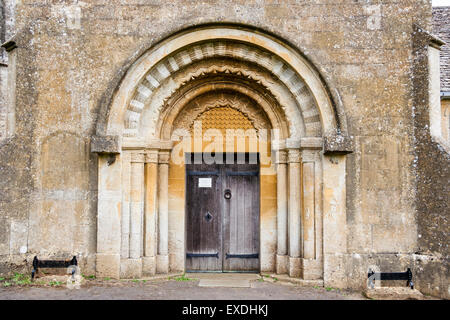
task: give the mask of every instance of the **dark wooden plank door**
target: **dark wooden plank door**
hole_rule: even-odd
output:
[[[259,228],[259,164],[202,164],[186,164],[186,211],[187,215],[186,224],[186,271],[192,271],[255,272],[259,271],[259,243],[260,239]],[[231,198],[227,199],[225,193],[231,194]]]
[[[223,271],[243,271],[247,272],[252,271],[259,271],[259,260],[260,256],[259,251],[259,204],[260,200],[259,193],[259,164],[236,164],[234,165],[225,165],[224,176],[224,193],[228,191],[232,194],[230,199],[224,199],[223,250]]]
[[[220,167],[217,165],[195,164],[186,165],[187,173],[186,178],[187,210],[186,261],[186,271],[222,271],[222,210],[220,201],[216,201],[222,189],[222,181]]]

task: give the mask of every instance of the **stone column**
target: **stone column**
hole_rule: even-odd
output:
[[[289,149],[288,153],[289,171],[289,277],[300,277],[301,255],[301,200],[301,157],[299,149]]]
[[[288,258],[287,251],[288,247],[287,234],[287,225],[288,212],[287,193],[288,189],[287,182],[287,152],[284,150],[278,150],[276,155],[277,173],[277,244],[276,267],[277,274],[286,274],[288,271]]]
[[[158,150],[152,150],[146,153],[145,162],[145,194],[144,217],[144,245],[143,270],[143,275],[154,275],[156,271],[157,234],[157,207],[158,167]]]
[[[315,203],[314,199],[315,195],[315,162],[302,162],[302,177],[303,205],[302,215],[303,237],[303,258],[308,259],[315,259],[315,233],[314,235],[315,227]]]
[[[121,213],[120,211],[122,198],[121,189],[121,167],[122,163],[120,155],[99,155],[98,160],[98,199],[97,244],[96,267],[96,276],[100,278],[107,277],[119,279],[120,275],[120,248],[121,242],[120,233],[120,219]]]
[[[168,184],[169,164],[170,152],[166,150],[164,151],[160,151],[159,155],[158,176],[158,225],[159,229],[158,238],[158,247],[157,264],[156,269],[157,273],[168,273],[169,269],[168,244]]]
[[[321,160],[320,149],[316,146],[310,146],[306,149],[302,149],[302,206],[302,214],[301,219],[302,223],[302,241],[303,245],[302,254],[301,275],[302,279],[307,280],[321,279],[323,275],[322,244],[322,228],[321,191],[322,187],[321,174]]]
[[[124,151],[122,153],[122,201],[121,230],[121,259],[128,259],[130,246],[129,240],[130,236],[130,189],[131,167],[131,153]]]
[[[142,251],[143,237],[142,233],[143,219],[143,196],[144,174],[144,153],[132,152],[130,159],[130,176],[129,197],[130,201],[129,240],[129,258],[121,260],[121,278],[138,278],[142,276]]]
[[[346,198],[346,156],[341,154],[323,155],[323,243],[324,265],[324,283],[326,286],[345,287],[347,279],[344,268],[347,249]]]
[[[143,195],[144,173],[144,154],[140,153],[133,153],[131,157],[131,176],[130,201],[131,199],[130,208],[130,259],[137,259],[141,257],[141,251],[143,239],[142,236],[143,208]]]

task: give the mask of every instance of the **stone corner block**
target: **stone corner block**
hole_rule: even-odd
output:
[[[353,137],[349,136],[337,135],[331,135],[333,136],[328,136],[324,138],[323,143],[324,154],[328,155],[329,154],[345,154],[352,153],[354,149],[354,142]]]
[[[278,255],[277,253],[276,258],[276,273],[279,274],[286,274],[288,273],[288,269],[289,257],[286,255]]]
[[[114,279],[120,279],[120,254],[107,254],[97,253],[96,258],[96,278],[103,278],[108,277]]]
[[[424,298],[421,292],[416,289],[412,289],[409,287],[381,287],[377,288],[366,288],[364,291],[364,295],[370,299],[383,300],[423,300]]]
[[[301,258],[291,257],[289,257],[289,276],[293,278],[299,278],[301,275]]]
[[[142,261],[139,257],[135,259],[122,259],[120,263],[120,278],[125,279],[138,279],[142,277]]]
[[[143,276],[154,276],[156,273],[156,257],[143,257],[142,260],[142,272]]]
[[[121,150],[121,142],[119,136],[92,136],[91,141],[91,153],[108,154],[119,154]]]
[[[161,274],[167,274],[169,271],[169,256],[167,255],[157,255],[156,258],[156,273]]]
[[[301,278],[305,280],[318,280],[322,279],[323,275],[322,265],[320,260],[312,259],[306,259],[302,258],[301,263]]]

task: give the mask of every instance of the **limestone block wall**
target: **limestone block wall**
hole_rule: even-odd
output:
[[[430,82],[428,78],[429,70],[428,65],[423,61],[428,61],[428,46],[441,43],[420,27],[416,27],[413,39],[415,60],[414,71],[414,111],[415,139],[414,149],[415,161],[414,172],[417,186],[415,199],[416,204],[418,227],[418,245],[417,250],[413,256],[419,278],[419,288],[424,292],[449,298],[450,291],[449,282],[449,254],[448,237],[449,227],[448,223],[450,194],[449,186],[450,174],[450,158],[448,146],[443,145],[446,141],[438,140],[430,134],[430,116],[428,103],[430,91]]]
[[[95,271],[97,205],[98,169],[97,155],[89,153],[90,139],[94,133],[99,112],[109,104],[120,81],[131,64],[150,47],[178,30],[206,23],[241,23],[265,30],[290,43],[306,56],[334,89],[330,94],[344,106],[349,133],[355,139],[355,152],[347,157],[346,195],[345,200],[347,229],[342,240],[345,251],[326,253],[334,256],[340,267],[340,275],[328,275],[336,286],[360,288],[364,285],[368,266],[373,265],[401,270],[410,265],[411,254],[417,251],[419,246],[432,246],[417,239],[421,225],[437,223],[418,218],[413,137],[413,85],[411,81],[413,21],[430,30],[431,1],[407,0],[398,2],[382,1],[375,4],[351,0],[306,2],[290,1],[230,1],[225,7],[221,1],[194,2],[188,4],[184,1],[96,0],[71,3],[29,0],[17,3],[15,21],[16,62],[15,103],[15,133],[7,143],[0,142],[0,273],[10,272],[15,268],[25,268],[35,254],[54,257],[79,254],[84,274],[91,274]],[[182,196],[175,180],[170,180],[173,192],[168,198]],[[168,230],[171,243],[177,243],[177,230]],[[426,191],[426,199],[434,199],[435,191]],[[311,164],[304,164],[304,171],[312,175]],[[169,205],[168,219],[175,219],[174,212]],[[176,168],[171,168],[169,179],[174,176]],[[273,207],[275,200],[268,201]]]

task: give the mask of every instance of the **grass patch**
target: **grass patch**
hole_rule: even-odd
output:
[[[132,279],[131,281],[134,283],[141,283],[139,282],[145,283],[148,281],[144,279],[143,280],[139,279]]]
[[[186,276],[184,273],[183,275],[176,277],[169,277],[169,280],[182,281],[188,281],[195,280],[187,277]]]
[[[331,287],[326,287],[326,289],[325,287],[326,291],[330,291],[337,290],[335,288]]]
[[[111,280],[111,278],[109,277],[105,277],[104,280],[107,281]]]
[[[63,283],[64,282],[58,281],[50,281],[49,284],[51,286],[61,286]]]
[[[87,279],[92,280],[96,279],[96,276],[94,275],[84,275],[83,273],[82,277],[83,275],[83,278]]]
[[[42,285],[59,286],[65,283],[66,282],[57,281],[53,281],[47,282],[42,280],[36,279],[33,282],[30,275],[26,275],[16,272],[15,272],[13,276],[8,278],[2,277],[0,279],[0,286],[6,287],[15,286],[31,286]]]
[[[13,284],[20,285],[28,285],[32,283],[31,281],[31,277],[30,276],[15,272],[13,277],[10,279],[15,283]]]
[[[263,279],[262,277],[257,280],[260,282],[264,282],[264,277]]]

